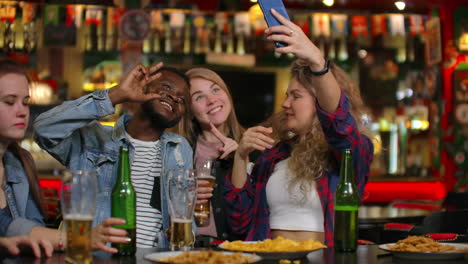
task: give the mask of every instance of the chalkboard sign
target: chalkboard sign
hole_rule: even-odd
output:
[[[75,25],[68,26],[64,24],[60,24],[56,25],[52,24],[48,24],[44,26],[43,43],[44,46],[75,46],[77,39],[77,29]]]

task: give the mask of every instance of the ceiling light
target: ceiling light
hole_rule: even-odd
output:
[[[398,9],[399,10],[401,11],[404,10],[406,5],[404,1],[397,1],[394,3],[395,5]]]
[[[333,6],[334,2],[334,0],[323,0],[323,2],[322,0],[323,4],[329,7]]]
[[[257,0],[250,0],[250,2],[255,3],[257,3]]]

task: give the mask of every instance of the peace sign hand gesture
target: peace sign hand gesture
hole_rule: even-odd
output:
[[[225,159],[233,152],[237,150],[238,144],[236,141],[230,138],[225,136],[210,122],[211,132],[223,143],[223,147],[219,148],[219,151],[222,152],[220,159]]]
[[[136,65],[128,74],[124,76],[119,84],[113,87],[109,91],[109,97],[113,105],[125,102],[144,102],[155,98],[159,98],[161,95],[154,93],[147,93],[146,88],[148,84],[157,79],[161,76],[161,73],[155,74],[150,77],[150,74],[158,70],[164,65],[160,62],[148,68],[140,64]]]

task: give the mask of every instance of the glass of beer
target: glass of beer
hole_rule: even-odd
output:
[[[195,170],[185,169],[172,169],[168,171],[166,189],[171,220],[170,233],[170,244],[171,250],[189,250],[193,247],[194,241],[194,235],[192,229],[192,220],[196,201],[197,185],[195,174]]]
[[[64,173],[60,190],[62,212],[65,225],[67,246],[66,247],[66,261],[70,263],[88,264],[92,262],[91,232],[93,219],[95,215],[97,192],[97,180],[95,171],[75,170],[77,171],[68,171]]]
[[[211,174],[212,162],[213,161],[209,160],[202,163],[199,168],[198,167],[196,171],[197,181],[206,181],[207,183],[202,185],[198,182],[198,187],[209,187],[213,188],[215,184],[215,177]],[[205,227],[209,225],[210,213],[210,199],[208,198],[206,202],[202,203],[196,204],[195,211],[194,216],[195,214],[195,219],[197,226],[201,227]]]

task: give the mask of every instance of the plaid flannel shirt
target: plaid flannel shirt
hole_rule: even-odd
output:
[[[320,108],[316,101],[317,114],[329,145],[332,151],[332,155],[335,160],[336,168],[325,172],[323,176],[318,179],[316,186],[322,205],[324,216],[325,244],[329,246],[333,246],[334,211],[334,196],[339,180],[339,171],[342,149],[351,147],[355,177],[355,181],[361,197],[368,178],[370,165],[373,158],[373,145],[370,139],[359,133],[355,119],[350,115],[348,97],[342,92],[337,110],[333,113],[329,114]],[[289,157],[292,150],[289,142],[283,141],[263,153],[257,160],[250,176],[242,188],[236,188],[231,182],[231,174],[227,175],[224,188],[227,208],[228,223],[235,234],[241,236],[247,241],[263,240],[272,237],[269,222],[269,211],[266,194],[266,184],[277,163]]]

